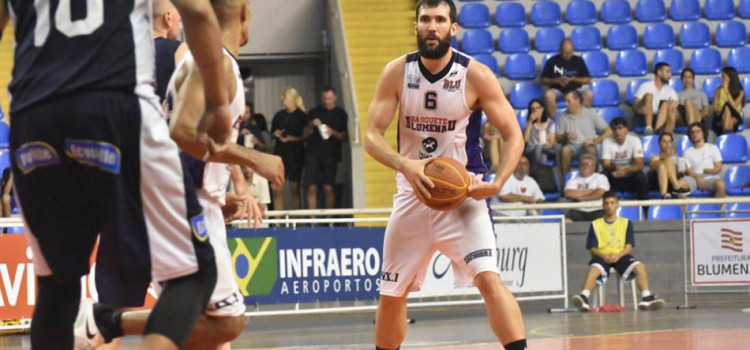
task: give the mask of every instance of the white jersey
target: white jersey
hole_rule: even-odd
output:
[[[222,206],[225,202],[225,195],[230,179],[230,165],[222,163],[205,162],[191,158],[186,164],[189,172],[193,175],[199,195],[207,197],[217,202]],[[230,103],[230,111],[233,116],[233,128],[231,138],[231,142],[236,142],[239,134],[239,127],[242,121],[242,115],[244,114],[245,102],[244,87],[239,68],[236,58],[224,48],[223,52],[225,56],[231,58],[236,86],[236,92],[234,97]],[[170,79],[167,89],[167,94],[173,101],[177,101],[177,91],[175,85],[175,81],[177,74],[187,62],[194,59],[190,52],[186,52],[183,58],[175,69],[175,72]],[[165,115],[171,115],[171,111],[166,111]]]
[[[471,59],[463,53],[453,50],[450,63],[441,71],[433,75],[422,65],[418,51],[406,56],[405,69],[398,124],[398,154],[411,159],[422,159],[440,156],[451,157],[466,165],[468,171],[479,174],[486,171],[482,157],[482,151],[479,143],[481,135],[481,110],[472,111],[466,102],[465,91],[468,66]],[[396,178],[399,191],[411,191],[411,187],[401,172]]]

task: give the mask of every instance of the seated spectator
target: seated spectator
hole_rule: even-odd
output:
[[[745,94],[739,79],[736,69],[732,67],[726,67],[722,69],[721,78],[721,86],[715,90],[713,104],[712,108],[714,112],[713,124],[713,128],[717,135],[736,132],[741,122],[742,117],[741,112],[745,98]]]
[[[545,198],[536,181],[528,175],[530,167],[529,159],[522,155],[513,174],[509,177],[501,189],[498,196],[500,201],[505,203],[516,204],[526,203],[531,204],[544,202]],[[536,210],[507,210],[498,212],[506,216],[536,215]]]
[[[702,124],[696,123],[689,126],[688,133],[693,145],[684,151],[683,155],[684,156],[686,180],[692,192],[698,189],[705,190],[709,190],[715,193],[714,196],[718,198],[726,196],[726,185],[724,181],[720,176],[722,169],[722,156],[720,151],[716,145],[705,142],[705,133]]]
[[[487,161],[489,161],[489,172],[493,173],[497,171],[499,160],[499,156],[502,148],[503,140],[501,135],[497,129],[487,120],[482,127],[482,142],[483,158]],[[484,117],[481,119],[485,120],[488,118]]]
[[[681,79],[684,86],[684,90],[678,93],[679,106],[678,107],[678,113],[685,125],[690,125],[696,122],[701,122],[703,118],[708,118],[710,115],[708,99],[705,93],[700,89],[694,89],[694,74],[693,70],[689,68],[684,68],[681,74]]]
[[[554,156],[555,152],[555,142],[556,144],[555,133],[556,129],[554,120],[544,108],[540,100],[534,99],[529,104],[526,125],[524,131],[525,148],[523,154],[527,156],[529,160],[534,166],[539,165],[546,166],[548,158],[548,156]]]
[[[602,144],[602,154],[601,159],[603,172],[607,177],[613,191],[620,192],[632,192],[636,193],[639,200],[644,200],[648,199],[648,185],[646,177],[642,170],[644,166],[643,151],[641,142],[639,137],[630,134],[626,122],[624,118],[619,117],[612,120],[610,126],[613,132],[612,137],[605,139]]]
[[[267,129],[265,118],[262,114],[253,114],[253,102],[247,102],[240,127],[237,143],[262,152],[270,152],[271,150],[272,141]],[[262,119],[262,127],[257,123]]]
[[[648,177],[650,190],[659,191],[662,199],[670,199],[674,196],[683,197],[687,196],[690,192],[690,188],[685,178],[681,176],[685,170],[678,167],[677,151],[672,147],[673,141],[673,134],[664,132],[660,134],[659,139],[660,152],[657,154],[651,154],[649,161],[649,169]],[[681,162],[682,168],[684,168],[684,162]]]
[[[639,310],[657,310],[664,306],[665,302],[650,291],[648,275],[645,265],[631,255],[635,245],[633,224],[626,218],[616,216],[619,204],[615,192],[607,191],[602,198],[603,210],[603,216],[594,220],[590,226],[586,243],[586,248],[591,252],[591,259],[589,263],[589,269],[580,294],[572,297],[571,303],[582,311],[590,311],[589,298],[591,293],[596,286],[598,279],[603,284],[607,280],[611,268],[614,268],[623,279],[628,280],[635,278],[635,282],[641,293],[642,298],[638,305]]]
[[[256,201],[264,217],[271,202],[270,190],[268,181],[253,171],[252,168],[245,166],[241,166],[243,174],[248,185],[250,194]]]
[[[645,134],[649,135],[653,134],[655,129],[659,134],[662,130],[666,132],[673,132],[675,126],[679,101],[677,94],[673,88],[668,85],[671,75],[671,67],[666,62],[661,62],[656,65],[654,72],[655,76],[654,80],[641,84],[636,92],[633,107],[635,113],[645,119]]]
[[[592,91],[588,89],[588,85],[591,81],[590,74],[584,61],[581,57],[573,54],[574,48],[571,39],[564,39],[560,46],[560,53],[548,59],[544,65],[540,80],[540,84],[550,86],[545,94],[545,99],[546,107],[551,116],[555,116],[557,112],[557,99],[562,97],[571,91],[579,91],[583,96],[584,105],[590,108],[593,97]]]
[[[595,202],[600,199],[605,192],[610,190],[610,186],[606,176],[595,172],[596,168],[596,158],[590,154],[586,153],[580,156],[579,163],[579,173],[566,183],[564,192],[564,196],[571,201],[584,202]],[[576,221],[590,221],[602,216],[603,211],[594,207],[584,207],[586,208],[569,209],[566,220],[567,222]]]
[[[566,174],[570,170],[571,160],[579,156],[583,153],[597,154],[596,146],[598,145],[611,134],[611,130],[605,121],[592,109],[582,107],[581,102],[581,96],[578,91],[574,90],[567,93],[565,97],[567,109],[561,116],[556,131],[556,140],[562,144],[561,155],[560,159],[562,174]],[[603,132],[597,138],[597,131]]]

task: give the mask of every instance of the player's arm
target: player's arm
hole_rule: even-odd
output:
[[[175,66],[178,66],[184,55],[189,49],[186,43],[185,44],[184,42],[180,44],[175,52],[174,57]]]
[[[365,138],[365,149],[368,154],[384,165],[397,171],[402,172],[414,190],[415,195],[422,201],[426,198],[430,198],[428,187],[433,187],[432,182],[424,175],[424,167],[430,159],[418,160],[409,159],[398,154],[388,143],[384,137],[385,132],[393,120],[398,103],[398,90],[402,85],[405,58],[402,57],[389,63],[385,68],[378,81],[373,99],[369,107]]]
[[[234,191],[237,196],[244,198],[240,206],[239,217],[230,218],[227,222],[230,222],[237,219],[241,219],[247,213],[248,225],[256,229],[261,222],[262,224],[262,213],[255,198],[249,193],[249,187],[245,179],[244,175],[240,166],[235,164],[230,167],[230,179],[232,182]]]

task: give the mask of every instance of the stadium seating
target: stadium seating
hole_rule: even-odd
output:
[[[708,75],[719,74],[722,68],[722,60],[720,52],[718,50],[711,48],[702,48],[694,51],[691,56],[690,68],[693,69],[696,75]]]
[[[650,135],[641,137],[642,144],[643,150],[643,155],[644,161],[647,165],[649,158],[653,155],[658,155],[660,152],[659,140],[658,142],[659,136],[657,135]]]
[[[593,2],[586,0],[578,0],[576,1],[570,1],[566,8],[566,21],[572,25],[590,25],[597,22],[597,12],[595,4]]]
[[[555,215],[562,215],[564,214],[564,210],[562,209],[542,209],[540,213],[540,215],[548,216]]]
[[[670,18],[675,21],[695,21],[699,19],[701,15],[701,9],[698,0],[672,0],[670,7]]]
[[[547,60],[556,55],[558,54],[556,53],[548,53],[543,56],[541,60],[541,69],[543,70],[545,65],[546,65]]]
[[[495,21],[498,26],[502,28],[522,27],[526,25],[526,17],[525,8],[520,3],[512,2],[499,4],[496,8],[495,15]]]
[[[453,36],[451,40],[451,47],[455,49],[458,49],[458,43],[457,36]]]
[[[602,46],[602,40],[600,32],[596,27],[590,26],[582,26],[574,28],[571,34],[571,38],[575,51],[586,51],[601,50]]]
[[[593,95],[592,106],[597,107],[608,107],[606,106],[617,107],[620,103],[620,95],[618,86],[616,82],[609,80],[596,80],[591,83],[591,87]]]
[[[535,79],[537,76],[536,66],[534,58],[529,53],[515,53],[507,56],[505,63],[505,76],[510,79],[515,80],[526,80]]]
[[[709,47],[711,40],[711,35],[707,23],[697,22],[689,22],[682,25],[679,35],[680,45],[684,48],[700,48]]]
[[[618,24],[610,27],[607,33],[607,47],[611,50],[624,50],[637,48],[638,44],[638,35],[636,29],[632,25],[626,24]]]
[[[750,166],[746,165],[740,165],[728,169],[725,175],[726,189],[727,194],[731,196],[750,196],[750,187],[745,187],[746,184],[750,183]]]
[[[0,150],[0,174],[1,174],[3,170],[11,166],[11,155],[9,150],[5,149],[6,150]]]
[[[726,134],[719,136],[716,140],[716,144],[721,152],[724,164],[745,164],[748,160],[748,147],[746,138],[740,134]]]
[[[507,54],[518,53],[526,53],[530,51],[530,42],[528,34],[524,29],[518,28],[509,28],[501,31],[498,41],[498,50],[503,53]]]
[[[671,78],[668,85],[674,89],[678,93],[684,90],[684,85],[682,81],[679,77],[674,77],[672,78]]]
[[[9,126],[7,123],[3,122],[0,121],[0,149],[8,149],[9,147],[9,132],[10,134]],[[0,168],[1,171],[3,169],[1,168]]]
[[[469,4],[462,6],[459,15],[459,23],[461,27],[470,29],[485,28],[489,27],[491,24],[491,18],[489,8],[484,4],[478,3],[480,4]]]
[[[478,54],[473,56],[473,58],[481,63],[482,63],[489,67],[495,75],[495,76],[499,77],[500,76],[500,72],[496,58],[493,55],[489,54]]]
[[[540,1],[532,5],[531,14],[531,21],[534,26],[538,27],[559,26],[562,22],[562,18],[560,6],[554,1]]]
[[[721,208],[721,204],[688,204],[686,211],[688,219],[705,219],[720,218],[722,217]],[[712,211],[710,212],[704,212],[706,211]]]
[[[750,19],[750,0],[740,0],[738,7],[738,14],[740,18],[745,19]]]
[[[702,84],[702,88],[703,92],[708,96],[709,103],[713,103],[713,100],[716,89],[721,86],[721,76],[716,76],[714,77],[710,77],[705,79]]]
[[[565,34],[563,30],[559,28],[555,27],[548,27],[546,28],[542,28],[537,31],[534,42],[535,50],[539,52],[546,53],[555,53],[559,52],[560,45],[565,38]]]
[[[626,103],[631,106],[633,105],[635,98],[635,93],[637,92],[638,88],[641,84],[651,80],[652,79],[648,79],[644,78],[642,79],[632,80],[627,84],[626,89]]]
[[[526,124],[528,117],[528,110],[526,109],[522,109],[517,112],[517,120],[521,130],[525,130]]]
[[[530,101],[534,99],[538,99],[543,100],[543,93],[541,87],[537,83],[533,82],[522,81],[515,84],[512,89],[510,95],[510,103],[514,109],[523,109],[527,108]]]
[[[615,66],[615,70],[617,74],[623,77],[636,77],[645,76],[648,72],[648,67],[645,54],[639,50],[625,50],[618,53]]]
[[[601,6],[601,15],[603,23],[611,24],[615,24],[630,23],[632,20],[632,13],[630,5],[628,1],[624,0],[606,0]]]
[[[617,212],[617,216],[620,217],[626,218],[632,221],[638,221],[641,219],[641,215],[642,209],[638,206],[632,206],[624,207],[620,206]]]
[[[671,25],[664,23],[653,23],[646,26],[643,35],[643,44],[645,48],[654,50],[657,49],[663,49],[672,48],[674,45],[675,35]]]
[[[750,103],[750,76],[746,76],[741,79],[741,84],[742,82],[743,89],[745,92],[745,103]]]
[[[719,47],[743,47],[747,42],[747,30],[744,23],[737,21],[727,21],[719,24],[715,33],[715,44]]]
[[[621,108],[617,107],[603,107],[598,109],[598,115],[603,119],[609,124],[612,120],[618,117],[625,118],[625,112]]]
[[[704,14],[706,19],[711,20],[726,20],[734,18],[734,7],[733,0],[706,0],[704,7]]]
[[[649,207],[648,212],[648,220],[682,220],[682,211],[680,205],[655,205]]]
[[[636,19],[640,22],[662,22],[666,20],[666,8],[663,0],[638,0],[635,11],[635,15]]]
[[[746,47],[741,47],[737,48],[733,48],[729,51],[727,59],[727,66],[733,67],[737,70],[739,74],[743,74],[750,73],[750,48]],[[745,95],[748,95],[749,90]]]
[[[746,218],[750,217],[750,203],[733,203],[727,205],[727,218]],[[745,212],[738,212],[736,211],[741,210]]]
[[[657,63],[661,62],[665,62],[669,64],[672,72],[672,75],[679,76],[684,68],[684,57],[682,51],[677,49],[662,49],[654,52],[653,63],[653,68],[655,69]]]
[[[682,157],[685,150],[690,147],[692,146],[692,142],[687,135],[683,135],[677,139],[676,150],[679,157]]]
[[[602,78],[610,76],[609,57],[604,53],[600,51],[589,51],[583,53],[582,57],[587,67],[592,78]]]
[[[489,31],[481,29],[476,29],[474,30],[468,30],[464,33],[462,41],[462,48],[464,52],[470,55],[485,53],[486,54],[491,54],[494,50],[494,42],[491,34]]]

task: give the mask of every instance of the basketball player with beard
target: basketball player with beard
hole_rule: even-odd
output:
[[[386,230],[380,292],[381,296],[376,317],[376,349],[399,349],[406,332],[406,300],[408,293],[421,288],[429,261],[435,251],[440,251],[451,259],[457,285],[475,285],[484,298],[490,325],[506,350],[526,350],[525,330],[520,307],[501,281],[496,263],[496,240],[485,199],[497,194],[514,169],[521,155],[524,143],[515,115],[493,73],[487,67],[450,47],[451,39],[457,32],[456,9],[451,0],[419,0],[416,6],[416,21],[414,27],[418,40],[419,50],[391,61],[384,69],[369,108],[365,150],[381,163],[397,171],[397,193],[394,197],[394,208]],[[424,167],[431,157],[449,156],[466,165],[466,169],[473,174],[468,198],[455,209],[447,211],[432,210],[423,204],[433,184],[424,174]],[[481,133],[481,111],[485,112],[491,125],[499,130],[505,142],[504,151],[500,156],[496,178],[492,183],[481,182],[478,176],[485,172],[479,144]],[[383,136],[398,108],[398,152],[390,146]],[[429,217],[429,225],[423,222]]]

